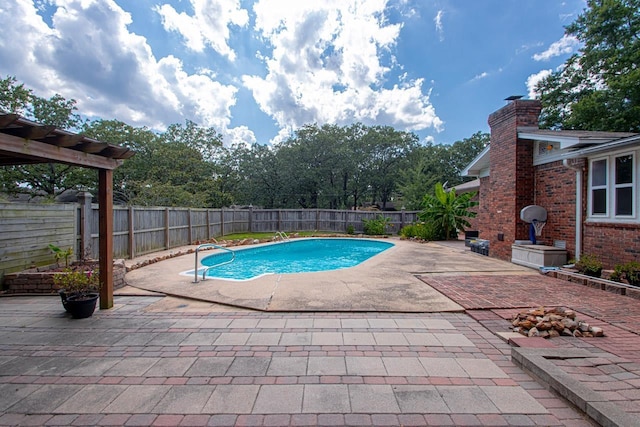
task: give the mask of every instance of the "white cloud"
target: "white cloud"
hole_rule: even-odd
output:
[[[428,93],[423,93],[423,79],[407,80],[391,87],[385,86],[387,75],[391,69],[400,68],[394,61],[392,53],[400,33],[401,24],[388,24],[384,16],[387,0],[329,0],[321,2],[290,2],[286,0],[260,0],[253,6],[256,17],[255,30],[272,46],[272,52],[259,54],[267,69],[267,76],[243,75],[243,84],[249,88],[262,111],[272,117],[285,132],[274,140],[279,140],[292,129],[307,123],[327,123],[346,124],[358,121],[368,124],[386,124],[409,130],[419,130],[431,127],[439,130],[442,124],[430,102]]]
[[[543,42],[537,42],[533,43],[525,44],[521,45],[517,50],[516,48],[516,54],[520,54],[529,50],[543,46]]]
[[[320,2],[278,0],[258,0],[255,4],[255,37],[249,45],[263,44],[255,58],[247,56],[241,61],[265,69],[239,77],[235,69],[225,69],[201,55],[193,66],[184,62],[184,51],[168,49],[172,54],[158,55],[154,41],[129,28],[141,28],[138,17],[122,9],[128,2],[116,0],[13,0],[0,3],[0,75],[14,75],[40,96],[48,97],[56,93],[76,100],[79,111],[89,117],[114,118],[131,124],[161,130],[170,124],[190,119],[201,125],[213,127],[223,135],[226,143],[256,142],[255,134],[246,126],[231,125],[232,111],[236,104],[239,84],[248,87],[260,109],[275,120],[278,134],[272,142],[284,140],[297,128],[308,123],[348,125],[358,120],[369,125],[379,124],[417,131],[431,128],[439,132],[443,125],[430,100],[433,82],[408,76],[394,54],[403,24],[390,22],[386,12],[399,6],[389,0],[328,0]],[[164,0],[155,9],[166,31],[177,31],[192,51],[210,48],[229,59],[237,57],[229,42],[250,19],[238,0],[189,0],[185,14],[167,5],[177,2]],[[154,34],[163,27],[156,20],[156,28],[150,21],[148,34]],[[215,6],[220,11],[221,15],[212,14]],[[216,22],[207,19],[217,16]]]
[[[471,82],[474,82],[485,78],[489,76],[489,73],[487,72],[483,72],[475,76],[471,79]]]
[[[529,99],[534,99],[538,98],[538,94],[535,89],[537,84],[546,77],[552,73],[552,69],[548,69],[542,70],[540,72],[533,74],[528,77],[526,81],[526,85],[528,90],[528,95]]]
[[[75,98],[80,112],[90,117],[115,118],[134,125],[162,129],[168,125],[190,119],[204,126],[211,127],[226,135],[231,119],[231,108],[235,105],[237,88],[214,80],[212,71],[204,69],[189,75],[180,59],[172,56],[156,59],[146,39],[129,31],[127,27],[132,23],[131,15],[123,10],[112,0],[57,0],[51,26],[44,22],[30,0],[14,0],[0,6],[0,74],[10,73],[35,91],[37,95],[48,97],[58,92],[67,99]],[[11,64],[11,72],[2,64]]]
[[[442,20],[444,14],[444,10],[439,10],[436,15],[434,19],[436,30],[439,36],[440,41],[444,41],[444,30]]]
[[[185,45],[190,49],[197,52],[202,52],[207,44],[221,55],[228,57],[231,61],[235,60],[236,54],[230,47],[228,43],[230,36],[229,26],[234,25],[243,27],[248,24],[248,14],[246,10],[241,8],[238,0],[189,0],[195,14],[191,16],[183,12],[179,13],[170,4],[164,4],[155,8],[157,12],[162,18],[164,28],[168,31],[177,31],[185,40]]]
[[[564,35],[561,39],[551,44],[544,52],[535,54],[531,57],[536,61],[547,61],[554,57],[566,54],[571,54],[574,50],[580,43],[576,37],[569,35]]]
[[[228,129],[223,133],[223,138],[225,142],[225,145],[232,145],[249,146],[257,142],[254,132],[250,130],[247,126],[239,126],[234,128]]]

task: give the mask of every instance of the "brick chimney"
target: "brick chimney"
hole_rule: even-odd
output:
[[[527,240],[529,232],[527,224],[519,219],[520,209],[534,203],[533,141],[518,139],[518,128],[538,128],[538,119],[541,109],[541,103],[537,100],[523,100],[517,99],[511,101],[504,107],[489,116],[488,121],[491,131],[489,188],[486,197],[486,205],[482,210],[482,238],[490,240],[490,255],[505,260],[511,260],[511,246],[515,240]]]

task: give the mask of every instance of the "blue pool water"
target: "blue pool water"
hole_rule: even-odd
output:
[[[247,280],[267,274],[280,274],[334,270],[352,267],[393,246],[392,243],[366,239],[344,238],[330,238],[326,239],[314,238],[289,241],[244,249],[235,250],[236,259],[231,263],[212,268],[207,272],[207,277],[236,280]],[[221,263],[230,259],[232,254],[225,252],[219,252],[203,258],[201,264],[206,267]]]

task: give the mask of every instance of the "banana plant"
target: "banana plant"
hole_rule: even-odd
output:
[[[419,218],[423,221],[432,223],[435,227],[441,231],[442,237],[446,240],[450,238],[455,231],[464,231],[466,227],[471,227],[468,218],[473,218],[477,215],[473,208],[479,204],[473,199],[476,194],[475,192],[465,193],[457,195],[454,188],[446,192],[441,182],[435,183],[435,191],[433,195],[429,194],[425,195],[423,199],[423,203],[424,209],[418,214]]]

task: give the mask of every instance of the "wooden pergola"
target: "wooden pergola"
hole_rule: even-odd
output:
[[[99,204],[99,252],[100,290],[100,309],[107,309],[113,307],[113,170],[122,164],[124,160],[136,154],[128,148],[95,140],[80,134],[75,134],[52,126],[42,125],[13,114],[4,114],[0,113],[0,166],[43,163],[59,163],[88,168],[97,169],[99,174],[98,200]]]

